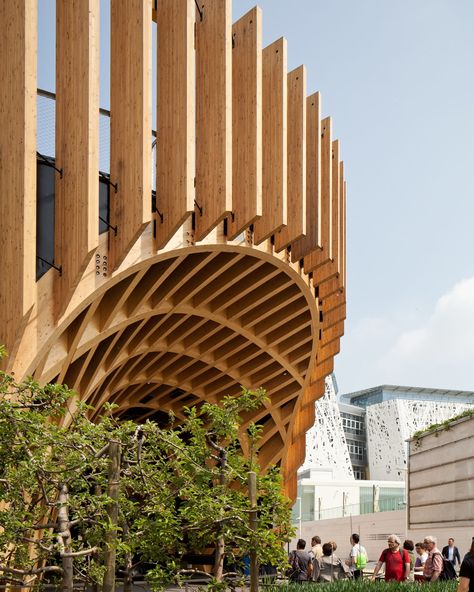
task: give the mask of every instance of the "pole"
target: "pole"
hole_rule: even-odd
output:
[[[257,496],[256,473],[251,470],[248,474],[248,491],[251,509],[249,516],[249,526],[252,533],[256,533],[257,529]],[[250,552],[250,592],[258,592],[258,584],[259,568],[257,558],[256,550],[252,549]],[[255,545],[256,541],[254,536],[253,545]]]
[[[109,444],[109,461],[108,484],[107,494],[110,500],[107,512],[110,522],[115,528],[107,530],[105,538],[106,545],[105,550],[105,564],[106,570],[103,581],[103,592],[115,592],[116,551],[117,539],[117,530],[119,507],[118,509],[119,489],[120,467],[121,447],[120,442],[111,440]]]

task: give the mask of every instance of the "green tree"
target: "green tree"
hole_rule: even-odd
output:
[[[215,552],[214,576],[217,581],[223,580],[224,556],[252,554],[261,562],[282,567],[287,561],[282,544],[292,534],[289,501],[283,497],[279,472],[275,468],[262,475],[259,470],[257,452],[261,429],[252,423],[242,430],[242,416],[266,402],[265,392],[244,390],[239,395],[225,398],[220,404],[203,403],[199,408],[185,409],[185,420],[178,424],[172,415],[166,428],[149,421],[142,425],[115,420],[113,405],[105,405],[97,422],[89,421],[89,407],[79,403],[71,415],[67,406],[74,393],[64,386],[47,384],[43,387],[31,379],[19,384],[3,371],[0,376],[0,576],[5,581],[24,585],[48,576],[59,578],[65,591],[71,591],[75,580],[102,585],[104,592],[113,592],[117,565],[125,572],[125,589],[131,588],[131,574],[138,563],[151,562],[156,565],[147,575],[158,586],[177,577],[182,556],[187,552]],[[257,521],[250,525],[252,510],[248,495],[249,471],[257,474]]]

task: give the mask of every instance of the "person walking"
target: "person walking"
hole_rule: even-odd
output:
[[[415,544],[415,549],[417,556],[415,560],[414,571],[414,577],[415,581],[425,581],[424,577],[423,572],[424,565],[428,557],[425,547],[424,543],[420,542]]]
[[[327,583],[346,578],[353,577],[348,566],[344,565],[340,558],[335,555],[333,544],[329,542],[322,545],[323,556],[318,560],[314,558],[313,565],[313,581],[321,583]]]
[[[312,537],[311,544],[312,549],[311,547],[310,555],[312,554],[313,558],[320,560],[323,554],[321,542],[321,538],[316,535]]]
[[[454,539],[449,537],[447,546],[443,547],[442,552],[442,556],[450,561],[455,568],[456,564],[456,560],[460,566],[461,560],[459,549],[454,544]]]
[[[396,534],[392,534],[387,538],[388,548],[384,549],[375,567],[371,580],[374,581],[383,564],[385,564],[385,581],[405,581],[409,578],[410,570],[410,558],[407,551],[400,548],[401,541]]]
[[[407,552],[409,556],[410,560],[410,570],[409,579],[410,581],[414,581],[414,568],[415,560],[414,543],[412,540],[406,539],[403,544],[403,550],[404,548]]]
[[[460,578],[457,590],[457,592],[474,592],[474,537],[472,537],[472,541],[470,549],[462,561],[459,573]]]
[[[363,577],[363,569],[367,562],[367,553],[364,547],[360,543],[360,539],[359,534],[353,533],[350,538],[350,542],[352,546],[349,559],[345,563],[350,569],[355,580],[356,579]]]
[[[441,553],[437,547],[437,539],[432,536],[427,536],[424,540],[425,547],[428,553],[428,557],[424,565],[423,573],[425,581],[434,582],[438,580],[443,570],[443,559]]]
[[[311,555],[304,550],[306,546],[306,541],[300,538],[297,542],[296,549],[289,554],[288,561],[290,567],[287,571],[288,578],[293,582],[300,583],[306,582],[311,579],[313,567]]]

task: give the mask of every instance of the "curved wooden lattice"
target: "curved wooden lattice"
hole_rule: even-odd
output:
[[[19,377],[32,373],[39,381],[63,381],[98,409],[106,401],[116,402],[118,416],[163,421],[169,411],[182,418],[182,408],[236,392],[240,385],[266,388],[271,402],[245,421],[258,420],[265,428],[259,451],[262,464],[281,463],[288,494],[295,495],[296,471],[304,458],[306,431],[314,422],[314,401],[324,393],[324,379],[333,369],[333,356],[338,352],[345,314],[345,185],[339,142],[333,140],[331,118],[321,119],[320,93],[307,94],[304,67],[286,73],[286,40],[262,48],[262,15],[258,7],[231,24],[231,0],[208,0],[197,10],[193,0],[133,0],[111,0],[113,83],[111,87],[111,170],[110,220],[114,230],[99,236],[97,220],[98,71],[98,0],[58,1],[57,40],[56,164],[55,243],[55,266],[36,283],[31,273],[36,222],[34,214],[36,169],[33,149],[36,81],[34,77],[36,0],[27,0],[27,10],[18,11],[14,2],[1,7],[2,22],[11,23],[0,71],[7,92],[0,93],[0,157],[9,151],[8,166],[0,167],[1,204],[0,237],[15,235],[15,241],[4,241],[0,269],[0,339],[10,350],[9,367]],[[151,213],[151,150],[150,19],[158,21],[156,196]]]

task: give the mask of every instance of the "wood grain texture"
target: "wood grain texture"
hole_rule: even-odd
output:
[[[293,243],[291,247],[291,256],[293,262],[300,260],[316,249],[321,248],[321,128],[321,100],[320,93],[318,92],[307,97],[306,102],[306,205],[306,219],[305,236]]]
[[[277,252],[288,246],[306,234],[306,190],[307,174],[306,137],[307,133],[306,126],[306,70],[303,65],[288,73],[287,148],[287,224],[280,232],[275,235],[275,248]]]
[[[343,186],[343,211],[342,234],[342,259],[343,263],[342,274],[342,283],[344,288],[346,288],[346,255],[347,257],[346,236],[346,202],[347,190],[346,181],[344,181]]]
[[[330,117],[326,117],[321,123],[321,207],[320,211],[321,223],[321,232],[320,249],[314,251],[304,258],[304,262],[305,270],[308,272],[323,264],[327,261],[332,259],[332,121]]]
[[[344,165],[343,161],[340,161],[339,166],[339,188],[338,211],[338,244],[337,265],[338,273],[341,279],[341,287],[343,284],[343,268],[344,264],[343,257],[343,243],[344,221]]]
[[[98,143],[99,79],[99,0],[58,0],[56,10],[56,166],[64,171],[62,178],[56,175],[55,194],[55,264],[62,267],[62,275],[56,275],[56,315],[62,314],[70,299],[98,243]]]
[[[156,186],[157,207],[163,218],[156,216],[156,248],[161,249],[194,210],[195,142],[195,62],[194,41],[195,5],[194,0],[161,0],[158,4],[157,17],[157,116]]]
[[[36,180],[36,31],[37,5],[36,0],[16,0],[0,3],[0,21],[2,28],[0,39],[0,80],[0,192],[0,246],[2,255],[0,259],[0,343],[6,346],[11,356],[15,353],[21,334],[24,317],[35,302]],[[7,366],[7,359],[0,365]]]
[[[332,176],[332,196],[331,219],[331,242],[332,246],[331,251],[331,260],[335,263],[335,267],[338,271],[339,239],[339,218],[340,212],[339,208],[340,204],[340,163],[339,158],[340,150],[339,141],[335,140],[332,144],[332,162],[331,166]]]
[[[262,56],[262,211],[262,217],[257,220],[254,225],[254,240],[257,245],[277,232],[286,224],[287,218],[287,44],[285,39],[281,38],[263,49]]]
[[[260,8],[255,7],[233,24],[232,31],[233,40],[232,59],[232,176],[233,210],[232,215],[227,218],[227,237],[233,239],[252,224],[262,213],[262,17]]]
[[[155,4],[158,27],[158,190],[156,228],[144,228],[138,241],[132,235],[146,224],[146,88],[149,0],[112,0],[113,108],[113,175],[119,183],[119,194],[110,193],[115,223],[121,216],[131,241],[114,243],[114,262],[120,268],[97,276],[93,261],[81,273],[80,264],[97,241],[97,202],[92,206],[97,185],[97,20],[98,0],[58,0],[58,165],[64,167],[68,190],[59,188],[60,220],[67,230],[58,227],[57,264],[74,261],[78,284],[64,313],[58,318],[53,309],[68,302],[58,290],[57,271],[51,270],[28,294],[25,281],[31,219],[22,200],[35,169],[34,144],[17,146],[14,140],[34,138],[34,82],[24,80],[34,73],[35,32],[17,0],[0,8],[12,21],[13,36],[0,40],[6,58],[0,68],[11,85],[0,90],[0,115],[8,140],[14,160],[7,184],[0,161],[0,185],[14,201],[0,200],[2,218],[12,215],[24,239],[12,243],[13,263],[1,267],[7,277],[25,284],[0,285],[0,296],[6,294],[5,309],[24,320],[24,333],[11,362],[17,377],[32,375],[42,383],[61,380],[78,390],[77,398],[99,409],[106,401],[116,404],[116,418],[160,419],[162,413],[173,412],[178,422],[184,418],[183,406],[194,406],[238,392],[241,384],[249,388],[262,387],[269,393],[269,403],[245,416],[242,428],[242,445],[245,452],[245,431],[252,420],[264,426],[258,453],[264,469],[274,463],[281,464],[287,494],[296,496],[296,472],[305,454],[305,432],[314,422],[314,402],[324,394],[324,379],[333,369],[346,317],[345,260],[344,170],[332,165],[330,119],[321,122],[326,126],[321,139],[320,103],[318,93],[305,99],[303,68],[288,74],[279,63],[275,103],[283,114],[285,86],[290,84],[290,114],[276,132],[283,138],[283,126],[292,123],[274,166],[275,179],[284,190],[284,162],[287,167],[286,190],[306,201],[306,219],[303,201],[289,206],[307,226],[307,236],[286,228],[289,236],[255,246],[255,227],[262,213],[262,79],[261,14],[257,7],[233,25],[233,47],[230,51],[229,0],[199,0],[199,12],[193,0],[161,0]],[[195,150],[199,158],[197,186],[209,203],[193,227],[195,167]],[[103,234],[95,251],[96,264],[107,271],[109,235]],[[233,214],[213,228],[228,210],[229,182],[234,197]],[[267,223],[276,228],[273,210],[282,204],[276,191]],[[113,203],[128,182],[131,202]],[[140,176],[144,181],[141,201],[133,184]],[[116,80],[116,73],[134,65],[137,69]],[[36,306],[24,308],[31,294],[36,294]],[[37,14],[33,0],[27,0],[29,14]],[[244,242],[231,240],[247,229]],[[232,112],[232,146],[230,142],[229,108]],[[195,94],[198,99],[197,119],[194,107]],[[306,259],[315,266],[308,272]],[[279,167],[284,149],[288,155]],[[205,171],[205,161],[215,170]],[[64,285],[73,286],[72,275]],[[0,137],[1,150],[8,144]]]
[[[201,240],[223,219],[232,212],[232,39],[231,6],[230,0],[208,0],[200,2],[203,18],[196,21],[196,202],[200,206],[195,208],[195,240]]]
[[[109,264],[112,269],[117,268],[147,224],[151,219],[151,126],[151,0],[111,0],[111,64],[110,171],[111,181],[119,186],[116,193],[111,186],[110,201],[110,224],[117,227],[117,235],[113,230],[109,230]]]

